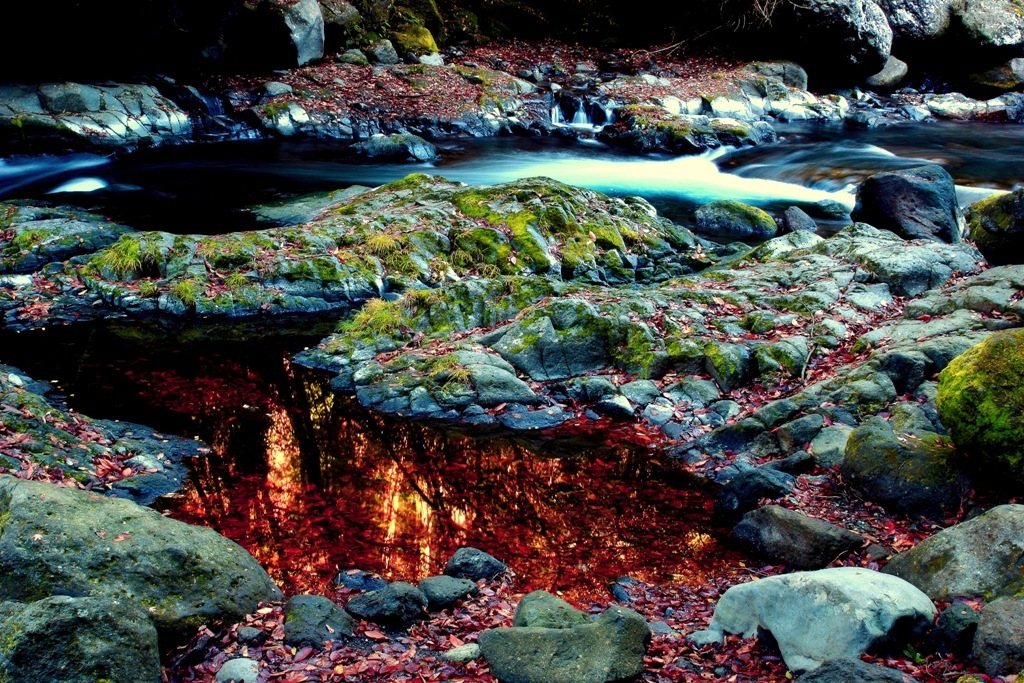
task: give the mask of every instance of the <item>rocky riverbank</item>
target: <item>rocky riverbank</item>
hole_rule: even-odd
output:
[[[1011,256],[1022,229],[1015,209],[1020,191],[980,202],[961,215],[949,176],[930,167],[875,176],[860,188],[855,222],[829,239],[798,229],[753,246],[710,242],[662,218],[643,199],[617,199],[541,178],[474,188],[419,174],[374,190],[361,188],[258,211],[304,218],[299,225],[211,236],[134,231],[80,211],[21,202],[4,205],[2,307],[8,329],[108,317],[205,321],[306,316],[353,308],[355,314],[298,362],[335,374],[331,387],[378,411],[493,431],[613,433],[671,450],[695,473],[722,485],[715,513],[735,528],[734,537],[766,561],[753,575],[778,577],[744,585],[752,569],[739,567],[704,587],[646,586],[626,581],[612,594],[641,615],[613,608],[592,624],[586,614],[560,626],[524,624],[484,637],[482,630],[509,623],[515,588],[478,577],[478,596],[428,618],[420,614],[434,587],[391,585],[392,595],[347,585],[312,608],[329,635],[289,645],[289,607],[267,606],[217,637],[204,632],[171,667],[180,680],[279,675],[297,680],[314,670],[358,680],[384,680],[399,673],[487,680],[483,660],[501,680],[580,680],[514,648],[571,648],[575,666],[635,673],[653,681],[747,672],[769,681],[785,674],[769,644],[747,645],[726,634],[772,632],[785,666],[812,681],[867,651],[880,662],[928,680],[968,669],[965,652],[990,676],[1013,675],[1020,649],[1012,603],[1020,515],[1003,483],[1020,479],[1015,388],[1024,274]],[[13,368],[3,373],[3,455],[15,476],[149,499],[152,481],[173,476],[175,459],[196,449],[138,427],[95,421],[71,413]],[[50,578],[44,587],[5,596],[33,606],[11,606],[9,624],[37,633],[35,610],[59,621],[72,608],[90,623],[103,623],[121,606],[63,604],[139,593],[140,587],[97,590],[86,579]],[[76,494],[10,479],[2,541],[17,549],[5,586],[31,585],[36,539],[71,534],[29,522],[39,501]],[[731,203],[706,206],[721,234],[770,236],[800,223]],[[809,619],[849,638],[824,644],[792,631]],[[10,672],[29,671],[17,638],[1,660]],[[236,620],[274,592],[267,586],[250,604],[211,618]],[[958,539],[980,527],[992,542],[967,548]],[[444,661],[437,653],[478,640],[483,654],[460,650]],[[412,629],[406,636],[381,609],[390,604]],[[963,234],[1006,264],[993,268]],[[115,616],[122,628],[144,628],[145,619]],[[115,514],[146,520],[142,507],[122,507]],[[622,658],[591,646],[594,639],[615,644]],[[820,590],[830,594],[825,613],[811,606]],[[108,552],[112,523],[94,534]],[[138,534],[118,521],[120,543]],[[104,643],[136,638],[126,633],[103,635]],[[645,622],[660,623],[649,647]],[[150,550],[138,549],[132,561],[149,562]],[[758,605],[789,604],[777,614]],[[1006,546],[998,557],[978,550]]]

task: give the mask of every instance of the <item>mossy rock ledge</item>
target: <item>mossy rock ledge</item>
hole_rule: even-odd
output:
[[[1024,385],[1024,329],[1014,329],[995,333],[953,360],[940,375],[937,402],[940,419],[950,432],[954,442],[982,477],[1019,485],[1024,483]]]

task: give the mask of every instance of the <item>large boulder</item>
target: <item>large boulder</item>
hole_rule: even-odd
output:
[[[1010,193],[993,195],[972,204],[967,208],[966,215],[969,239],[973,241],[988,261],[996,265],[1024,263],[1024,188]]]
[[[372,159],[422,162],[434,160],[438,155],[435,146],[422,138],[413,134],[405,133],[406,134],[376,135],[364,142],[356,143],[352,148],[360,155]]]
[[[902,578],[918,587],[934,600],[947,601],[957,597],[993,597],[1015,595],[1024,588],[1024,505],[1004,505],[996,507],[982,515],[939,532],[893,558],[883,572]]]
[[[799,569],[819,569],[866,543],[864,538],[850,531],[829,523],[779,506],[767,505],[746,514],[733,530],[734,538],[752,547],[761,554],[773,560],[785,563]]]
[[[940,420],[949,431],[954,443],[969,457],[969,461],[979,474],[993,481],[1019,484],[1024,483],[1024,387],[1020,379],[1024,376],[1024,328],[995,333],[953,360],[940,374],[937,403]]]
[[[814,669],[827,660],[858,657],[869,650],[900,645],[924,633],[931,625],[936,614],[935,607],[924,593],[903,580],[861,568],[840,567],[807,572],[778,575],[731,587],[720,599],[708,629],[709,633],[720,639],[724,633],[734,633],[750,639],[762,631],[770,633],[777,643],[786,664],[793,671]]]
[[[952,243],[960,241],[964,233],[966,224],[957,200],[954,181],[947,171],[938,166],[931,165],[910,169],[878,173],[866,179],[857,190],[855,207],[851,215],[853,220],[867,223],[877,228],[891,231],[906,239],[929,239]]]
[[[265,571],[244,549],[210,529],[183,524],[129,501],[42,483],[21,480],[0,476],[0,600],[33,601],[54,595],[107,597],[137,604],[146,609],[159,628],[184,634],[205,623],[238,620],[255,610],[260,602],[281,600],[282,593]]]
[[[9,617],[0,622],[0,680],[29,683],[96,683],[103,680],[118,683],[157,683],[162,680],[157,631],[144,609],[133,602],[105,597],[83,597],[53,596],[26,606],[3,610]]]
[[[963,0],[878,0],[878,4],[885,12],[890,26],[893,32],[894,42],[911,41],[929,41],[940,37],[948,31],[954,8],[961,4]]]
[[[651,637],[650,630],[642,616],[629,609],[613,606],[592,623],[566,628],[517,627],[493,629],[479,634],[479,645],[492,673],[501,683],[601,683],[631,679],[641,673],[646,649]]]
[[[966,0],[956,13],[957,17],[969,44],[973,47],[995,49],[1020,47],[1024,42],[1024,14],[1015,0]]]
[[[737,239],[751,238],[756,239],[765,239],[774,237],[778,231],[778,227],[774,219],[764,210],[734,200],[716,200],[700,207],[694,214],[695,223],[698,230],[712,235]]]
[[[301,66],[324,56],[325,36],[324,18],[318,0],[246,0],[241,9],[230,20],[225,28],[224,35],[228,57],[236,63],[248,65],[287,67]]]
[[[870,418],[849,435],[842,465],[843,480],[872,500],[893,511],[939,518],[958,509],[969,488],[968,480],[959,467],[959,459],[948,439],[930,431],[894,432],[892,424],[881,418]]]
[[[1020,673],[1024,668],[1024,597],[1015,596],[1000,598],[986,605],[983,609],[974,640],[973,649],[974,659],[989,676],[997,676]]]
[[[890,54],[893,34],[883,10],[872,0],[809,0],[808,2],[788,3],[773,24],[781,27],[792,40],[792,47],[799,55],[798,60],[812,71],[812,75],[833,81],[864,78],[881,70]]]

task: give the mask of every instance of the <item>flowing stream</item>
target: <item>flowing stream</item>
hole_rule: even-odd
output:
[[[93,417],[139,421],[171,433],[197,436],[210,444],[214,454],[194,464],[194,477],[181,496],[166,505],[179,518],[212,526],[248,548],[290,592],[321,588],[336,571],[353,566],[377,571],[389,578],[415,580],[440,569],[445,558],[461,544],[474,544],[507,559],[531,587],[592,594],[621,573],[652,580],[695,581],[733,556],[710,521],[711,497],[673,464],[648,449],[607,445],[584,433],[569,442],[526,445],[498,438],[480,439],[370,414],[331,393],[324,379],[292,369],[287,357],[325,336],[333,320],[299,330],[239,328],[164,328],[120,322],[0,334],[0,362],[18,366],[41,380],[52,381],[73,408]],[[214,233],[258,227],[254,218],[241,209],[256,203],[356,184],[376,185],[420,171],[470,183],[493,183],[541,175],[615,194],[639,194],[684,223],[696,205],[725,197],[779,210],[795,204],[819,210],[824,202],[852,208],[855,184],[871,173],[933,162],[943,164],[957,181],[963,201],[1024,185],[1024,126],[937,125],[860,132],[810,127],[785,129],[779,145],[679,158],[635,157],[591,141],[509,139],[446,143],[436,164],[356,164],[330,144],[289,142],[158,149],[110,158],[88,154],[0,159],[0,198],[46,198],[95,210],[140,229]]]

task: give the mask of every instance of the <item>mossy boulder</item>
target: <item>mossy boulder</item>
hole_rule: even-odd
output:
[[[961,469],[956,452],[946,438],[929,431],[895,432],[890,423],[880,418],[871,418],[851,433],[846,446],[842,467],[843,480],[860,491],[870,500],[881,504],[889,510],[938,518],[955,511],[960,505],[969,487],[967,479]]]
[[[292,597],[285,605],[284,637],[286,644],[295,647],[307,645],[314,647],[322,647],[326,641],[335,641],[353,636],[356,622],[350,615],[325,597],[312,595],[299,595]]]
[[[948,601],[958,597],[982,597],[988,599],[995,597],[1016,595],[1024,590],[1024,535],[1020,534],[1024,526],[1024,505],[1000,505],[973,519],[942,530],[892,559],[883,571],[902,578],[918,587],[934,600]]]
[[[702,206],[696,211],[694,217],[697,229],[711,235],[739,239],[768,239],[776,236],[778,227],[774,219],[764,210],[733,200],[717,200]]]
[[[493,629],[480,634],[479,641],[482,653],[496,678],[504,683],[600,683],[627,680],[639,675],[643,667],[643,659],[651,637],[650,630],[642,616],[631,610],[613,606],[592,623],[566,628],[517,627]]]
[[[438,52],[439,48],[430,30],[426,27],[412,24],[406,24],[401,26],[391,34],[392,43],[401,55],[409,53],[418,56]]]
[[[235,621],[254,611],[260,602],[281,600],[281,592],[261,566],[241,547],[210,529],[188,525],[126,500],[104,497],[91,492],[0,476],[0,600],[35,601],[57,594],[112,598],[142,607],[161,630],[183,634],[203,624],[221,621]]]
[[[1024,328],[995,333],[953,360],[940,374],[937,403],[940,420],[973,468],[982,476],[996,482],[1024,484],[1024,384],[1020,381],[1024,374]]]
[[[1005,194],[996,194],[971,204],[966,211],[969,239],[971,239],[989,262],[996,265],[1024,263],[1024,188]]]
[[[9,618],[0,620],[0,681],[43,683],[155,683],[162,681],[157,631],[144,609],[131,601],[104,597],[79,597],[55,596],[40,600],[15,611]]]

